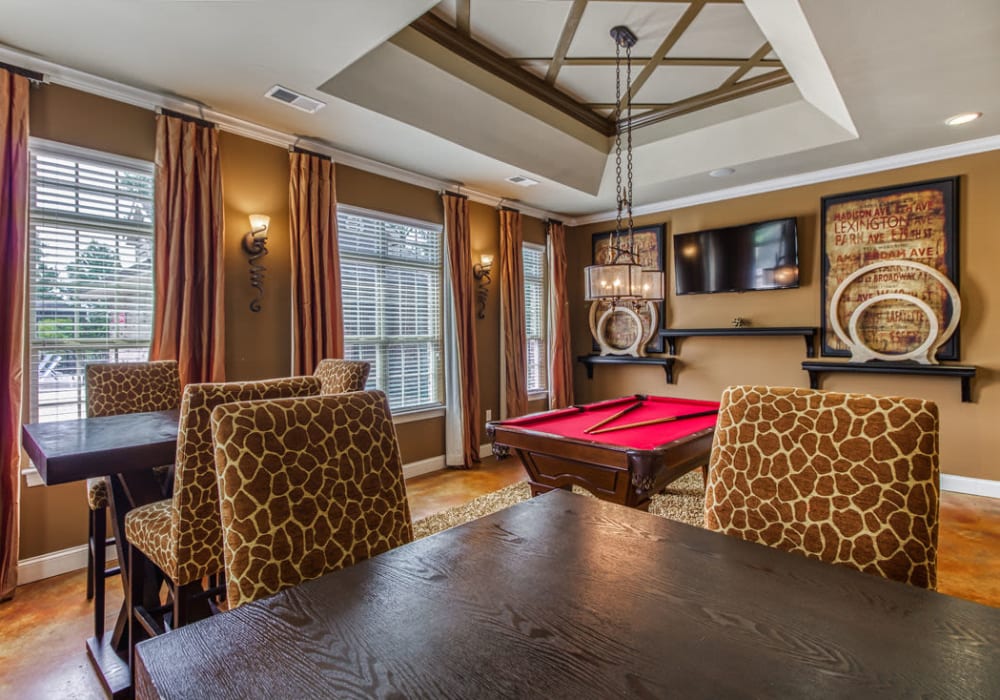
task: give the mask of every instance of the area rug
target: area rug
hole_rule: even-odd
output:
[[[530,488],[526,482],[519,482],[479,497],[463,505],[451,508],[414,522],[414,534],[417,539],[440,531],[490,514],[530,498]],[[670,484],[665,493],[652,496],[649,513],[698,526],[703,525],[704,491],[701,470],[694,470]],[[574,486],[574,493],[592,497],[589,491]]]

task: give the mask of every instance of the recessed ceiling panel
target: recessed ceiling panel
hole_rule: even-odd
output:
[[[557,84],[559,89],[584,103],[615,103],[615,66],[563,66],[559,74]],[[624,68],[622,76],[624,90]],[[633,65],[633,78],[636,69]]]
[[[610,35],[611,28],[618,25],[628,26],[639,38],[631,52],[636,57],[652,55],[682,15],[687,5],[682,3],[631,2],[588,2],[568,53],[568,57],[614,57],[616,45]]]
[[[555,1],[541,2],[530,0],[474,0],[471,5],[470,22],[472,38],[506,57],[551,57],[555,50],[572,3],[567,1]]]
[[[735,69],[727,67],[691,66],[680,68],[669,66],[663,66],[656,70],[633,98],[637,102],[671,103],[708,92],[717,88],[730,76]]]
[[[672,57],[699,58],[717,57],[736,58],[748,58],[753,54],[767,41],[751,15],[743,4],[710,4],[704,7],[668,54]]]

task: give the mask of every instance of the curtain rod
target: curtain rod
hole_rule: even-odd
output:
[[[159,111],[160,114],[171,117],[194,123],[207,128],[217,128],[218,125],[207,120],[171,110],[162,107]]]
[[[462,199],[468,199],[468,195],[465,195],[457,192],[453,192],[446,190],[440,190],[440,194],[448,196],[456,197]]]
[[[289,151],[310,156],[315,157],[332,162],[334,160],[331,156],[315,152],[298,146],[293,145],[289,147]]]
[[[0,62],[0,69],[4,69],[11,73],[22,76],[33,82],[39,83],[44,82],[44,74],[2,62]]]

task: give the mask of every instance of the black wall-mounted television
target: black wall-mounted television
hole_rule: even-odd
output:
[[[791,288],[799,287],[799,274],[797,244],[797,227],[795,217],[675,235],[673,241],[675,291],[677,295]]]

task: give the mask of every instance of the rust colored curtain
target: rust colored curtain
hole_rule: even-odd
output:
[[[157,118],[155,169],[154,320],[150,360],[177,360],[182,385],[194,382],[224,381],[224,275],[223,240],[224,234],[222,184],[217,130],[211,125],[161,113]]]
[[[457,336],[459,373],[463,396],[462,411],[463,466],[469,469],[480,462],[479,452],[480,436],[479,422],[480,396],[478,373],[478,357],[475,326],[475,296],[471,255],[470,222],[468,201],[466,197],[447,192],[443,194],[446,237],[451,275],[451,286],[455,308],[455,331]]]
[[[17,581],[17,565],[19,545],[19,521],[20,441],[24,312],[25,263],[27,232],[28,140],[29,79],[0,68],[0,270],[0,334],[4,335],[0,348],[0,509],[0,601],[13,596]]]
[[[342,358],[344,353],[341,281],[337,226],[334,166],[330,159],[312,154],[292,151],[290,155],[290,175],[289,192],[292,280],[293,336],[293,374],[312,374],[319,361],[325,358]]]
[[[549,221],[547,226],[550,262],[550,285],[549,296],[551,312],[549,352],[550,369],[549,374],[549,409],[568,407],[573,404],[573,371],[569,313],[569,302],[567,288],[567,260],[565,244],[565,227],[561,222]]]
[[[508,418],[523,415],[527,410],[525,307],[522,250],[523,235],[520,212],[502,208],[499,213],[500,221],[501,302],[502,312],[502,331],[504,343],[504,379],[506,414]]]

